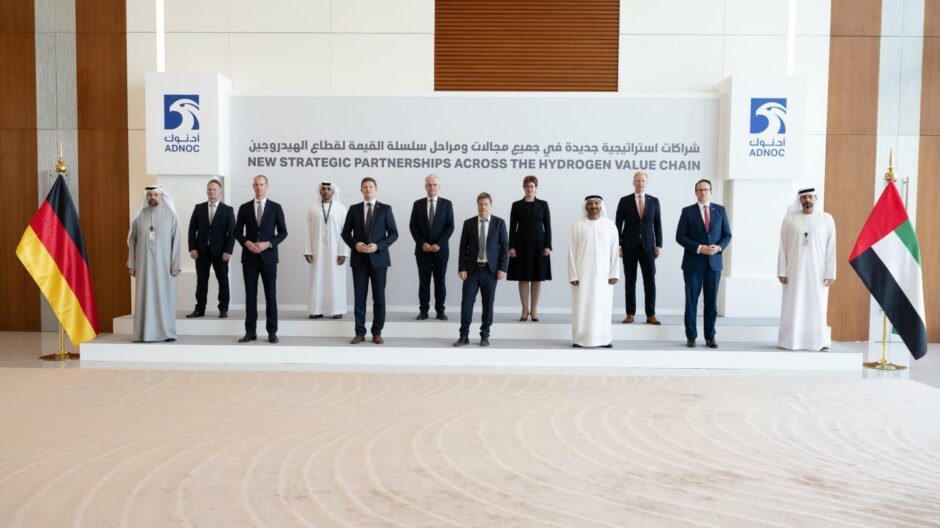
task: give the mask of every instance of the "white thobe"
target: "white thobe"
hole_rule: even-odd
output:
[[[176,304],[177,280],[170,273],[180,268],[180,252],[181,236],[177,216],[167,207],[163,205],[156,208],[146,207],[133,222],[128,242],[129,248],[127,266],[135,271],[134,341],[162,341],[176,338]]]
[[[308,311],[310,315],[340,315],[347,313],[346,288],[346,278],[349,253],[349,248],[340,236],[345,220],[347,209],[342,203],[335,201],[330,204],[317,201],[310,205],[307,216],[308,235],[306,241],[305,255],[311,255],[314,261],[309,265]],[[341,265],[336,264],[339,256],[346,256],[348,261]],[[327,222],[325,209],[329,216]]]
[[[569,241],[568,266],[569,281],[579,281],[578,286],[572,285],[572,331],[573,343],[583,347],[604,346],[612,343],[612,331],[613,285],[608,283],[608,279],[619,279],[620,273],[618,252],[619,236],[614,222],[604,216],[594,221],[585,217],[576,222],[571,229]]]
[[[827,326],[827,306],[829,289],[824,284],[824,279],[836,279],[836,236],[833,218],[826,212],[817,212],[807,215],[799,211],[787,215],[784,219],[781,228],[778,262],[778,277],[787,277],[787,283],[782,286],[782,302],[778,341],[778,347],[794,350],[819,350],[832,344]]]

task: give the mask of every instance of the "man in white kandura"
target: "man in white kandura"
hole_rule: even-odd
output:
[[[180,254],[181,234],[173,198],[158,186],[147,186],[141,206],[131,225],[128,237],[128,267],[130,276],[136,278],[133,340],[137,342],[166,341],[176,341],[176,278],[180,273]]]
[[[304,257],[310,265],[310,279],[308,291],[308,312],[311,319],[321,318],[325,313],[335,319],[340,319],[347,311],[346,288],[347,259],[350,250],[340,235],[346,218],[347,208],[339,201],[339,189],[335,184],[324,182],[317,187],[318,195],[308,210],[307,219],[308,233]]]
[[[831,342],[827,327],[827,314],[828,288],[836,278],[836,236],[834,222],[831,215],[815,208],[817,197],[813,188],[799,190],[798,201],[790,209],[781,226],[780,245],[778,259],[778,277],[783,287],[778,346],[785,349],[819,350],[830,347]]]
[[[568,266],[569,281],[572,286],[572,334],[574,347],[612,347],[612,336],[611,321],[613,305],[613,287],[618,281],[620,275],[619,256],[619,234],[614,222],[607,217],[602,197],[595,195],[585,197],[583,217],[572,226],[569,239]]]

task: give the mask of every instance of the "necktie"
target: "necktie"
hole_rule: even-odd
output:
[[[486,257],[486,241],[487,227],[488,219],[482,219],[480,223],[480,231],[479,238],[480,242],[479,244],[478,261],[483,262]]]
[[[215,212],[215,204],[210,203],[209,206],[209,221],[210,225],[212,224]]]
[[[368,231],[371,227],[373,216],[373,204],[371,203],[367,203],[366,224],[366,228]]]
[[[704,216],[704,220],[706,231],[706,232],[710,231],[710,215],[708,206],[703,206]]]
[[[259,200],[256,205],[256,222],[259,226],[262,215],[262,202]]]
[[[436,200],[431,200],[430,203],[428,217],[428,221],[429,227],[432,225],[435,217],[436,212],[435,207]]]
[[[640,219],[641,218],[643,218],[645,209],[645,195],[640,195],[639,198],[639,206],[638,210]]]

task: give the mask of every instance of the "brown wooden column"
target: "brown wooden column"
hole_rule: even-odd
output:
[[[0,186],[3,190],[3,211],[4,229],[0,230],[0,288],[4,300],[0,305],[0,330],[13,331],[40,331],[39,290],[14,253],[24,230],[36,211],[39,199],[36,185],[37,141],[35,39],[34,0],[3,0],[0,4]]]
[[[926,0],[922,73],[919,155],[916,226],[921,253],[921,262],[924,278],[925,308],[929,342],[940,342],[940,0]]]
[[[881,18],[882,0],[831,0],[831,23],[825,189],[826,193],[825,209],[834,217],[839,235],[837,242],[837,279],[830,292],[829,321],[835,341],[867,340],[869,335],[869,293],[847,262],[856,238],[872,207],[874,199],[873,177],[876,171],[876,151]]]
[[[126,72],[126,16],[124,0],[76,0],[76,47],[77,79],[80,211],[101,328],[103,332],[112,332],[112,317],[130,313],[130,284],[126,267],[127,253],[126,241],[129,221],[127,201],[128,191],[127,79]]]
[[[617,91],[618,82],[619,32],[619,0],[435,0],[435,90],[494,91]]]

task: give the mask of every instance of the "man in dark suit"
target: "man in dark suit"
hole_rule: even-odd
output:
[[[685,325],[688,347],[693,348],[697,337],[696,318],[698,299],[704,286],[704,329],[706,345],[711,348],[718,348],[715,338],[715,324],[717,316],[717,295],[721,272],[723,266],[721,253],[731,241],[730,223],[724,207],[710,202],[711,184],[709,180],[703,179],[695,183],[696,204],[683,208],[677,227],[676,240],[684,249],[682,267],[685,285]]]
[[[637,265],[639,264],[642,274],[644,290],[646,323],[656,325],[662,324],[655,316],[656,287],[655,282],[655,259],[659,256],[663,242],[662,233],[660,204],[657,198],[646,194],[647,176],[645,172],[635,172],[633,180],[635,193],[622,197],[617,207],[615,224],[620,235],[620,253],[623,260],[625,275],[626,316],[622,323],[633,323],[636,311],[636,289]]]
[[[221,202],[221,182],[213,177],[207,184],[207,202],[196,205],[190,219],[188,231],[188,245],[191,257],[195,260],[197,279],[196,294],[196,305],[194,311],[185,317],[190,318],[204,317],[206,307],[210,266],[214,271],[219,286],[218,297],[219,318],[226,318],[229,306],[230,294],[228,278],[228,264],[234,245],[234,229],[235,221],[234,208]]]
[[[377,187],[376,181],[370,176],[362,179],[360,188],[364,201],[353,205],[349,208],[341,234],[342,238],[352,251],[350,261],[353,275],[355,306],[355,336],[351,341],[352,345],[364,342],[366,333],[365,322],[366,302],[370,281],[372,289],[373,306],[372,341],[377,344],[385,343],[381,335],[385,320],[385,292],[387,268],[391,265],[388,248],[397,240],[398,234],[391,206],[376,201]]]
[[[505,221],[491,214],[492,198],[488,193],[482,192],[477,199],[478,216],[467,219],[464,223],[459,245],[458,257],[458,275],[463,282],[462,295],[460,336],[453,346],[457,347],[469,344],[468,336],[476,295],[480,292],[483,305],[480,346],[489,346],[490,327],[493,321],[493,310],[497,281],[505,279],[508,268],[508,231]]]
[[[448,241],[454,230],[453,204],[448,200],[438,196],[440,183],[437,175],[431,174],[425,178],[425,189],[428,197],[414,201],[409,224],[410,231],[415,242],[415,253],[419,276],[419,311],[418,320],[429,319],[430,299],[430,283],[433,275],[436,317],[440,320],[448,320],[445,311],[445,302],[446,294],[445,277],[449,253]]]
[[[235,227],[235,237],[243,248],[241,259],[246,292],[246,317],[245,321],[246,335],[238,341],[242,343],[256,340],[257,302],[257,289],[259,274],[262,281],[266,303],[266,327],[269,342],[276,344],[279,340],[276,334],[278,326],[277,314],[276,285],[278,254],[277,246],[288,236],[284,214],[279,204],[267,199],[268,181],[265,175],[257,175],[253,180],[253,188],[256,198],[241,205],[238,211]]]

